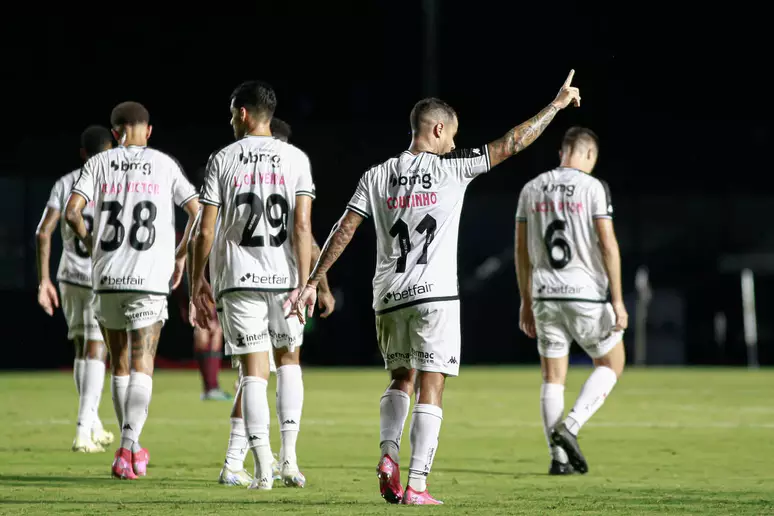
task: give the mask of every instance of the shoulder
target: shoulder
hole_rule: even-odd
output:
[[[603,179],[593,176],[589,174],[585,174],[587,178],[586,181],[590,190],[602,191],[609,200],[611,196],[609,184]]]
[[[486,146],[479,146],[481,147],[476,147],[456,149],[448,153],[436,156],[442,161],[465,159],[472,159],[479,158],[486,155]],[[435,156],[434,154],[430,154]]]
[[[306,152],[293,144],[277,140],[278,148],[277,146],[278,152],[282,157],[286,157],[291,160],[292,163],[300,163],[305,164],[311,162]]]

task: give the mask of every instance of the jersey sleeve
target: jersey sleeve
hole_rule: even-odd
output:
[[[206,168],[205,177],[200,197],[200,203],[216,206],[220,206],[221,204],[220,169],[221,157],[219,153],[211,155]]]
[[[312,178],[310,161],[307,155],[300,151],[296,166],[298,171],[295,192],[297,196],[299,195],[308,196],[314,199],[316,196],[316,189]]]
[[[528,200],[527,186],[525,186],[520,193],[518,202],[517,206],[516,217],[516,222],[527,222],[528,206],[529,201]]]
[[[174,167],[172,191],[173,199],[176,205],[182,207],[190,201],[198,196],[196,189],[190,182],[185,175],[181,166],[177,161],[173,159]]]
[[[591,191],[591,213],[593,218],[605,218],[612,219],[613,212],[613,208],[611,200],[609,187],[607,183],[601,180],[596,181]]]
[[[94,196],[95,186],[94,182],[95,178],[94,169],[97,157],[95,157],[88,160],[81,169],[79,176],[73,187],[72,192],[77,193],[86,199],[87,202],[91,202]]]
[[[53,186],[48,200],[46,206],[50,208],[61,212],[65,208],[64,203],[65,204],[67,200],[66,196],[70,193],[64,191],[64,181],[60,178]]]
[[[372,209],[369,192],[368,181],[368,172],[361,177],[358,183],[354,193],[347,206],[348,209],[366,218],[370,217],[372,213]]]
[[[440,164],[456,176],[461,183],[467,183],[471,181],[481,174],[488,172],[491,167],[488,148],[485,144],[484,146],[466,149],[459,149],[440,156]]]

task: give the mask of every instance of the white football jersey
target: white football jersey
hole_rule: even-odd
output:
[[[93,253],[93,289],[97,292],[136,292],[168,295],[174,269],[176,238],[174,219],[174,204],[182,206],[197,197],[197,192],[185,176],[178,162],[163,152],[148,147],[129,146],[115,148],[101,153],[87,160],[72,191],[95,203]]]
[[[59,282],[88,287],[92,286],[92,264],[91,259],[84,245],[77,237],[69,225],[62,221],[61,226],[61,235],[63,247],[56,278]],[[76,169],[57,180],[52,189],[47,205],[48,207],[63,213],[72,188],[81,171]],[[88,202],[83,211],[83,216],[88,232],[92,231],[94,219],[94,200]]]
[[[544,173],[527,183],[520,194],[516,218],[518,222],[527,222],[528,250],[533,269],[532,280],[533,300],[551,300],[605,302],[608,294],[608,280],[594,223],[595,218],[612,218],[613,211],[608,187],[603,181],[576,169],[561,167]]]
[[[293,145],[269,136],[253,136],[249,135],[218,151],[209,161],[201,198],[201,203],[219,206],[219,225],[210,257],[211,265],[214,257],[217,269],[210,279],[218,297],[227,292],[245,290],[269,292],[285,292],[296,288],[299,282],[293,238],[294,216],[297,196],[315,197],[315,187],[312,179],[310,163],[305,153]]]
[[[440,156],[432,153],[413,154],[408,150],[369,170],[362,176],[347,209],[366,217],[373,217],[377,238],[377,261],[373,284],[373,307],[377,314],[383,314],[401,307],[427,302],[458,299],[457,260],[457,247],[460,217],[466,188],[473,179],[490,169],[488,149],[483,147],[459,150]]]

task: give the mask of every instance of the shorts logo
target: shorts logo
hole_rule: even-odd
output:
[[[414,284],[401,291],[388,292],[382,299],[383,304],[387,304],[391,301],[402,301],[431,293],[434,286],[433,282],[423,284]]]
[[[141,286],[144,284],[145,278],[138,276],[131,276],[115,277],[103,275],[100,280],[100,285],[109,286]]]
[[[245,335],[241,333],[237,334],[236,341],[236,347],[243,347],[255,345],[260,343],[269,337],[267,331],[259,334],[253,334]]]
[[[539,287],[537,293],[540,295],[566,295],[579,294],[583,291],[585,287],[583,286],[563,285],[559,286],[548,286],[544,285]]]
[[[447,363],[447,364],[456,365],[458,364],[458,361],[456,357],[452,356]]]
[[[289,277],[287,276],[270,275],[262,276],[250,273],[247,273],[240,278],[240,282],[245,283],[249,283],[255,285],[289,285]]]
[[[135,321],[147,318],[155,317],[156,315],[157,314],[153,311],[143,311],[141,312],[129,313],[128,317],[130,320]]]
[[[278,333],[269,328],[268,333],[274,342],[287,342],[287,345],[291,346],[295,345],[299,338],[288,334],[282,333]]]

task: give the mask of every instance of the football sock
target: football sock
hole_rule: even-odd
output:
[[[296,449],[296,444],[299,431],[303,405],[304,393],[304,388],[301,367],[297,365],[286,365],[278,368],[276,372],[277,380],[276,408],[281,436],[280,463],[297,464]]]
[[[228,468],[232,471],[241,471],[244,467],[244,461],[248,449],[246,429],[244,419],[231,417],[231,429],[225,463]]]
[[[399,463],[399,452],[402,435],[410,405],[410,399],[409,395],[402,391],[395,389],[387,389],[380,400],[380,440],[381,456],[388,455],[395,463]]]
[[[565,386],[561,384],[545,383],[541,385],[540,403],[544,432],[552,458],[562,463],[568,463],[567,455],[563,449],[552,444],[550,437],[553,429],[561,420],[564,412],[564,396]]]
[[[152,391],[152,377],[143,373],[137,372],[131,372],[130,379],[126,399],[124,423],[122,427],[121,448],[129,449],[133,452],[140,451],[139,439],[148,415],[148,410],[151,399]]]
[[[613,370],[604,366],[600,366],[595,369],[584,384],[572,410],[570,412],[565,420],[565,425],[572,434],[577,436],[580,429],[602,405],[609,394],[617,382],[617,376]]]
[[[415,404],[410,429],[411,457],[409,468],[409,477],[408,486],[418,492],[426,491],[426,478],[430,472],[438,445],[443,412],[440,407],[428,404]]]
[[[83,373],[81,384],[80,400],[78,420],[78,435],[82,438],[91,439],[91,433],[97,413],[98,406],[100,395],[100,390],[103,384],[104,379],[105,365],[102,361],[88,359],[82,367]]]
[[[119,428],[123,428],[124,410],[126,403],[127,391],[130,380],[130,375],[122,376],[117,376],[113,375],[111,381],[111,391],[113,404]]]
[[[242,408],[249,445],[254,457],[254,475],[256,480],[271,484],[273,476],[272,469],[273,457],[270,446],[269,437],[270,414],[267,396],[267,381],[261,378],[253,376],[245,376],[242,381]]]

